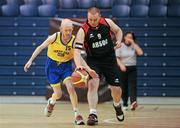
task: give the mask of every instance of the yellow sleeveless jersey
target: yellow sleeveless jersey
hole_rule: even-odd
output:
[[[48,46],[47,56],[53,60],[60,62],[66,62],[72,59],[73,57],[74,48],[73,50],[73,44],[75,37],[73,34],[70,40],[67,44],[64,44],[61,40],[61,33],[59,32],[57,32],[56,40]]]

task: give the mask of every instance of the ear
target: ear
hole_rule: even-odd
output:
[[[99,12],[99,16],[101,19],[101,14]]]
[[[59,29],[61,33],[62,30],[62,27],[60,25]]]

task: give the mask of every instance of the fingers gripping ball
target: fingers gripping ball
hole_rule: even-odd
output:
[[[73,85],[78,88],[85,88],[87,86],[88,78],[89,80],[89,75],[86,70],[76,70],[72,73],[72,77],[71,75]]]

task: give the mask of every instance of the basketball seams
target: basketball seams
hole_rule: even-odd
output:
[[[88,81],[89,75],[85,70],[75,70],[75,73],[74,71],[72,75],[71,79],[72,77],[72,82],[74,86],[78,88],[82,88],[86,87]]]

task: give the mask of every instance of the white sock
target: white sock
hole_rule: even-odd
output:
[[[114,106],[116,107],[120,107],[121,106],[121,102],[119,101],[120,102],[115,103],[117,102],[113,102]]]
[[[55,101],[51,98],[49,99],[50,103],[51,104],[55,104],[56,103],[56,99]]]
[[[79,115],[79,112],[77,108],[72,109],[74,110],[74,114],[75,118]]]
[[[94,114],[97,115],[97,110],[95,109],[90,109],[90,114]]]

